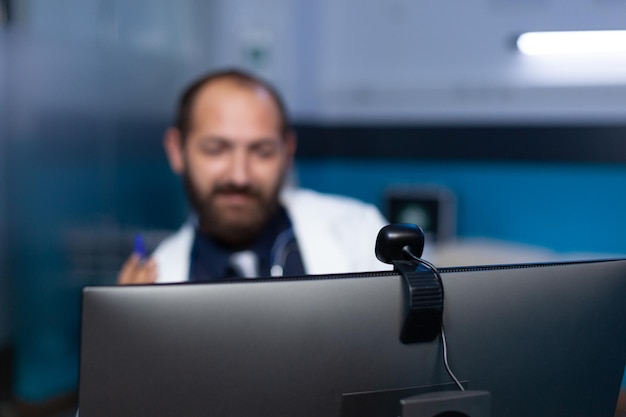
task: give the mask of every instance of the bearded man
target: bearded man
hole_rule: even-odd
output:
[[[158,246],[151,258],[144,260],[134,253],[125,263],[118,277],[119,284],[130,284],[217,280],[274,276],[358,272],[389,269],[374,256],[375,241],[378,231],[387,223],[375,207],[350,198],[323,194],[286,185],[286,179],[293,165],[296,146],[296,136],[290,125],[282,98],[269,83],[251,74],[237,70],[224,70],[206,75],[188,87],[181,96],[175,123],[164,135],[164,146],[171,169],[182,178],[193,213],[179,231],[166,239]]]

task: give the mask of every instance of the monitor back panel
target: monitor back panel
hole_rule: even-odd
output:
[[[397,416],[397,400],[415,393],[454,388],[443,366],[440,338],[430,343],[405,345],[398,341],[406,300],[401,276],[375,272],[349,278],[345,276],[259,282],[91,288],[84,289],[79,397],[81,417],[250,416]],[[612,416],[626,357],[626,262],[617,262],[497,269],[446,269],[442,275],[445,292],[444,318],[450,364],[459,379],[470,389],[490,391],[492,416]]]

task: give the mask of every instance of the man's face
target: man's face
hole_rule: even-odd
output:
[[[199,214],[200,230],[232,245],[243,245],[258,235],[268,219],[275,211],[278,204],[278,195],[285,176],[291,164],[295,145],[293,137],[282,137],[279,112],[271,97],[262,89],[245,88],[228,81],[218,81],[205,86],[195,99],[191,116],[190,129],[182,148],[183,169],[182,173],[191,202]]]

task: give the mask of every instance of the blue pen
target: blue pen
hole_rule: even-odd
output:
[[[138,233],[135,237],[134,242],[133,252],[139,256],[142,261],[146,259],[147,257],[147,253],[144,240],[142,235]]]

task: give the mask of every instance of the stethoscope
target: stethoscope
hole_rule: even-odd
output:
[[[275,240],[270,252],[271,263],[270,274],[273,277],[279,277],[283,276],[286,262],[289,255],[297,250],[297,245],[294,232],[292,227],[289,228],[280,233]]]
[[[275,240],[270,251],[271,266],[270,271],[270,275],[273,277],[280,277],[284,275],[284,270],[287,259],[289,255],[297,251],[297,245],[294,232],[292,226],[280,233]],[[191,221],[197,229],[198,225],[198,217],[194,212],[190,218]]]

